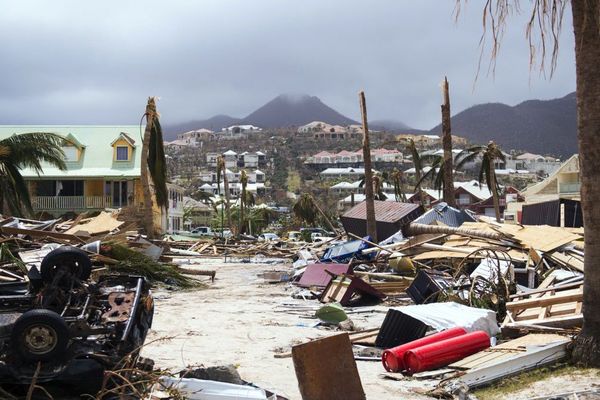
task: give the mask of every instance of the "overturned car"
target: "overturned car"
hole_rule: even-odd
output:
[[[62,246],[53,250],[44,257],[39,268],[33,266],[28,270],[26,280],[11,282],[0,282],[0,384],[29,384],[35,374],[37,382],[57,381],[64,385],[77,384],[84,377],[86,390],[100,384],[105,370],[119,368],[125,361],[137,358],[152,323],[154,307],[149,285],[144,277],[128,275],[104,275],[95,280],[91,280],[92,264],[87,252],[77,247]],[[97,382],[90,381],[90,377],[95,377]]]

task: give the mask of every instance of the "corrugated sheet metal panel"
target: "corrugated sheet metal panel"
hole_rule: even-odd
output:
[[[412,317],[397,310],[389,309],[379,331],[378,335],[375,342],[377,347],[387,349],[424,337],[427,330],[427,325],[417,319]]]
[[[374,201],[376,221],[386,223],[396,223],[404,217],[419,208],[420,208],[420,205],[411,203],[404,203],[385,201]],[[366,202],[361,202],[346,212],[342,217],[345,218],[362,219],[366,220]]]
[[[541,225],[560,226],[560,200],[551,201],[527,205],[523,205],[521,223],[524,225]]]
[[[375,201],[375,208],[376,220],[377,240],[381,241],[391,236],[400,230],[405,226],[417,218],[424,212],[420,205],[415,204]],[[364,202],[359,204],[344,214],[340,219],[346,231],[362,237],[367,236],[366,227],[366,205]]]
[[[464,210],[460,210],[449,206],[445,203],[440,203],[415,220],[414,222],[428,225],[438,220],[448,226],[455,227],[459,227],[465,222],[475,222],[476,220]]]
[[[580,202],[576,200],[564,199],[557,200],[527,205],[523,205],[521,223],[524,225],[541,225],[560,226],[561,222],[561,204],[564,205],[564,223],[565,227],[583,227],[583,217]]]

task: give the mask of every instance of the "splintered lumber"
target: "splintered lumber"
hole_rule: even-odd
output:
[[[354,275],[358,276],[378,279],[390,281],[406,282],[409,286],[411,284],[414,278],[397,275],[382,273],[367,272],[359,271],[354,271]]]
[[[19,228],[2,226],[0,228],[0,232],[7,235],[24,235],[36,238],[46,238],[59,239],[66,240],[72,242],[77,242],[86,243],[84,242],[91,237],[87,234],[78,233],[77,235],[73,234],[61,233],[52,231],[48,231],[32,229],[23,229]]]
[[[520,300],[512,301],[506,304],[507,312],[507,316],[503,324],[503,328],[516,328],[526,326],[538,326],[549,327],[572,328],[581,325],[583,319],[582,310],[583,289],[579,283],[578,288],[566,290],[554,293],[555,290],[567,288],[556,287],[541,289],[525,295],[532,295],[532,298]],[[533,297],[545,290],[547,292],[538,297]]]
[[[520,310],[537,307],[543,307],[551,305],[582,301],[583,297],[583,289],[579,289],[574,294],[568,291],[550,296],[530,299],[519,300],[507,303],[506,305],[507,309],[514,312]]]

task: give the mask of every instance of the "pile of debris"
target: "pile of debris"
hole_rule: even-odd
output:
[[[322,392],[336,385],[320,385],[313,376],[322,376],[325,382],[335,381],[322,357],[312,358],[310,348],[319,353],[327,352],[338,366],[349,356],[355,360],[381,360],[388,379],[440,379],[447,394],[488,384],[496,380],[563,359],[567,356],[566,348],[582,325],[583,263],[583,229],[502,224],[482,219],[478,221],[468,218],[445,218],[439,218],[406,221],[398,232],[383,242],[375,243],[365,237],[332,246],[321,252],[300,251],[293,267],[286,275],[295,287],[292,296],[303,301],[288,303],[283,311],[315,317],[315,326],[352,331],[341,339],[326,338],[293,347],[291,352],[304,398],[326,398],[334,394]],[[355,315],[372,316],[360,329],[348,320]],[[355,376],[353,371],[347,371],[344,382]],[[365,232],[357,229],[348,236],[355,237]],[[446,212],[460,212],[444,205]],[[308,302],[317,298],[321,305]]]

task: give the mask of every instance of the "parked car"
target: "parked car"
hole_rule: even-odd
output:
[[[280,238],[277,234],[273,233],[263,233],[258,236],[258,241],[279,241],[280,239]]]
[[[210,227],[204,226],[200,226],[202,227],[197,227],[192,230],[191,233],[196,235],[207,236],[212,236],[214,233]]]
[[[287,234],[287,236],[288,240],[293,241],[300,241],[302,240],[301,233],[300,231],[289,231]]]

